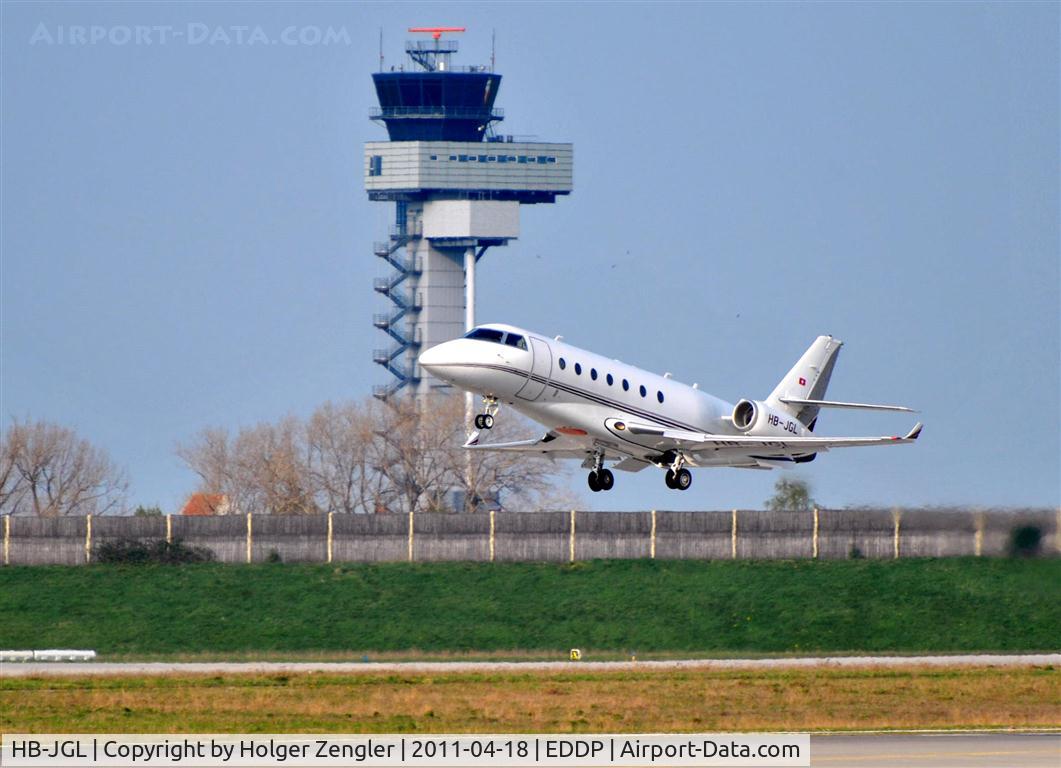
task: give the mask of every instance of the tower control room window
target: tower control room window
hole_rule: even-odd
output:
[[[382,156],[378,155],[372,155],[369,159],[369,176],[380,176],[382,173]]]

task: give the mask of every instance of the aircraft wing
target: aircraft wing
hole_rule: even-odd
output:
[[[479,443],[480,431],[472,432],[463,448],[470,450],[485,450],[542,454],[557,458],[580,458],[591,450],[589,445],[585,445],[572,438],[550,431],[541,437],[537,438],[516,441],[492,443]]]
[[[919,437],[923,426],[920,422],[904,436],[858,437],[760,437],[715,435],[626,422],[625,427],[632,435],[655,436],[660,438],[658,447],[662,448],[664,443],[673,443],[673,448],[699,453],[714,451],[725,454],[753,454],[759,456],[788,456],[827,451],[833,448],[904,444],[915,441]]]
[[[542,455],[551,458],[565,458],[584,459],[584,465],[590,468],[597,448],[592,439],[564,435],[551,431],[539,438],[509,442],[479,443],[480,431],[473,432],[463,447],[469,450],[515,452]],[[611,447],[605,447],[605,460],[618,461],[614,468],[624,471],[635,472],[651,465],[637,458],[631,453],[620,452]]]

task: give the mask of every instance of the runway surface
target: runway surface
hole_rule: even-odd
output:
[[[909,768],[1057,768],[1061,763],[1061,733],[966,732],[962,733],[910,733],[811,735],[811,765],[816,768],[878,768],[883,766]]]
[[[504,672],[586,670],[607,672],[637,669],[760,669],[806,667],[1007,666],[1061,665],[1061,654],[1028,654],[1014,655],[973,654],[969,655],[812,657],[751,659],[711,659],[621,662],[566,661],[534,662],[455,661],[450,662],[6,662],[0,665],[0,678],[48,675],[156,675],[179,674],[263,674],[301,672],[324,672],[336,674],[351,674],[381,672]]]

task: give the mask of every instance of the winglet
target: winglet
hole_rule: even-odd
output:
[[[911,430],[903,439],[906,440],[917,440],[923,428],[923,424],[921,422],[917,422]]]
[[[480,431],[476,430],[470,434],[466,442],[462,447],[466,448],[478,445]]]

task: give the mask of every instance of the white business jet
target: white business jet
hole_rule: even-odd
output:
[[[582,458],[591,491],[608,491],[614,486],[614,475],[605,463],[614,462],[613,469],[635,472],[653,465],[664,470],[667,487],[685,491],[693,481],[688,467],[726,467],[770,469],[811,461],[817,454],[834,448],[912,443],[923,428],[919,422],[903,437],[823,437],[812,434],[822,407],[912,412],[901,406],[829,401],[823,399],[842,342],[830,336],[819,336],[765,400],[742,399],[734,405],[685,384],[564,343],[561,336],[551,339],[513,326],[493,324],[476,327],[463,337],[433,347],[420,354],[419,364],[432,375],[463,390],[481,395],[485,406],[465,447],[471,450],[517,451],[560,458]],[[503,402],[548,428],[541,438],[505,443],[480,443],[480,432],[490,429]]]

